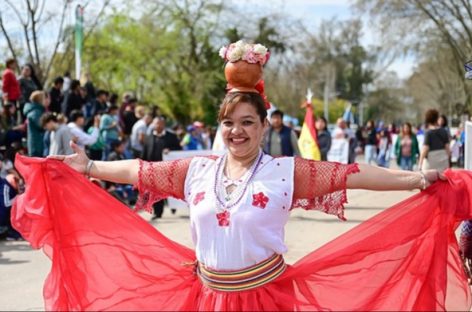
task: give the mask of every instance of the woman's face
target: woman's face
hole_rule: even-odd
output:
[[[411,134],[411,130],[409,126],[405,124],[403,127],[403,132],[405,135],[409,135]]]
[[[232,155],[239,158],[253,157],[258,151],[262,141],[265,130],[267,126],[267,121],[262,123],[258,114],[253,106],[247,103],[238,103],[232,114],[230,114],[221,121],[222,136],[225,144]]]
[[[317,119],[319,120],[316,120],[315,126],[317,130],[321,131],[325,129],[326,125],[324,121],[321,119]]]
[[[22,71],[22,76],[25,77],[30,77],[31,75],[31,69],[27,66],[23,66]]]
[[[439,117],[438,121],[438,125],[441,127],[443,127],[445,125],[445,121],[443,117],[441,117],[443,116]]]

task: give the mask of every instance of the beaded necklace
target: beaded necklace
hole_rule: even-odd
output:
[[[216,211],[217,209],[216,217],[220,226],[229,226],[230,212],[229,210],[237,205],[241,202],[251,180],[252,180],[256,173],[263,156],[263,153],[259,150],[259,154],[256,160],[251,166],[249,170],[249,174],[246,174],[246,178],[241,184],[237,185],[231,195],[223,196],[224,200],[221,199],[221,194],[225,192],[224,188],[225,188],[223,181],[222,181],[224,173],[223,171],[227,161],[227,154],[225,154],[219,163],[216,169],[213,189],[216,200]]]

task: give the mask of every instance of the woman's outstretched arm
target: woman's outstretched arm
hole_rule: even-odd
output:
[[[359,173],[348,175],[346,186],[350,189],[363,189],[379,191],[396,190],[401,190],[424,189],[439,179],[446,179],[443,175],[436,170],[429,170],[422,172],[417,172],[398,170],[387,169],[363,164],[359,164]]]
[[[138,182],[139,170],[139,159],[134,159],[132,160],[110,161],[93,161],[92,165],[89,169],[89,174],[90,176],[98,179],[117,183],[134,185]],[[75,153],[71,155],[63,156],[64,155],[50,156],[47,158],[56,159],[62,161],[80,173],[86,173],[89,162],[89,159],[83,150],[73,142],[71,142],[71,147]]]

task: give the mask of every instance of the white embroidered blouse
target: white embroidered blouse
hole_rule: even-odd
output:
[[[227,215],[217,208],[215,192],[215,180],[217,167],[224,157],[198,157],[168,162],[140,162],[140,169],[138,187],[141,195],[136,207],[149,209],[153,202],[170,196],[184,200],[189,204],[192,236],[195,245],[197,260],[214,269],[221,270],[236,270],[251,266],[268,258],[275,253],[282,254],[288,250],[284,242],[284,227],[288,220],[291,209],[299,207],[306,209],[315,209],[334,214],[343,220],[343,205],[346,201],[345,183],[348,174],[358,172],[358,165],[344,165],[337,163],[321,162],[289,157],[274,158],[268,155],[264,155],[256,172],[238,204],[228,210]]]

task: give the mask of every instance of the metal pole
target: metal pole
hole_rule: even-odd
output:
[[[324,117],[326,120],[329,125],[329,110],[328,108],[329,96],[330,70],[330,69],[326,71],[325,85],[324,88]]]
[[[468,170],[472,170],[472,122],[467,121],[465,124],[465,143],[464,150],[465,154],[464,156],[465,164],[464,168]]]

